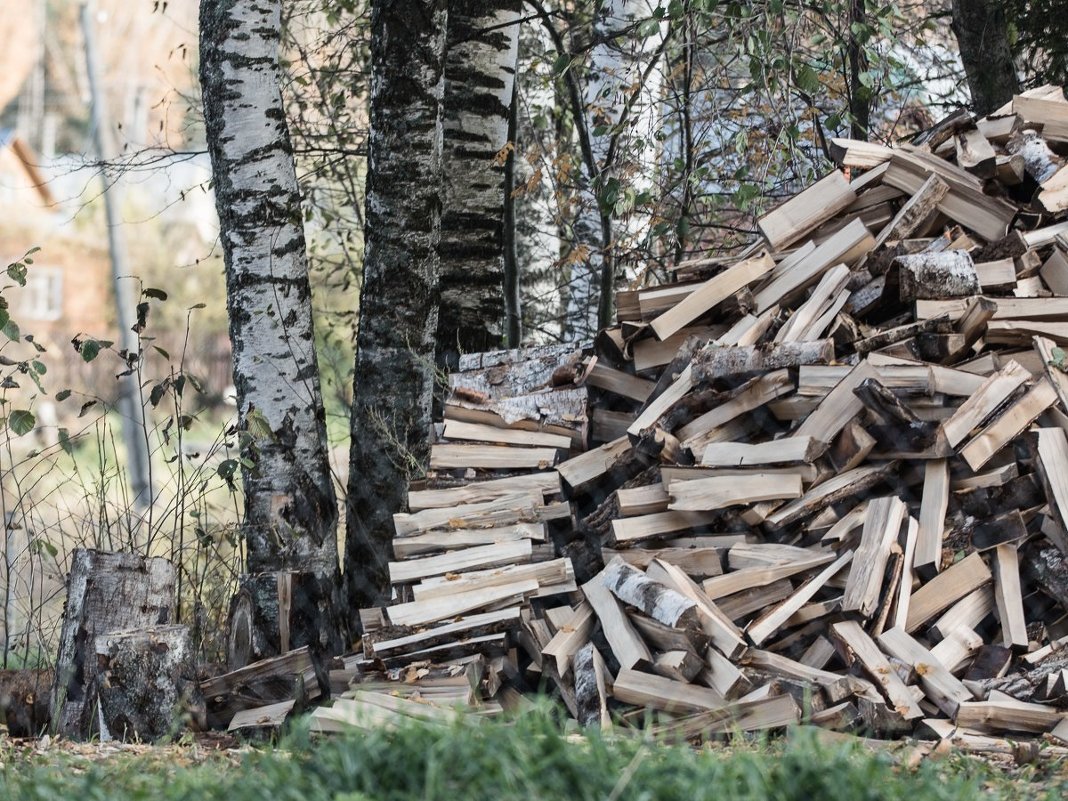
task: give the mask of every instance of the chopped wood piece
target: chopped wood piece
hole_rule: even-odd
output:
[[[793,293],[805,288],[819,279],[825,271],[834,265],[844,262],[848,265],[874,248],[874,239],[865,225],[859,219],[855,219],[818,246],[806,257],[790,265],[783,264],[773,272],[766,286],[755,294],[754,299],[757,313],[762,313]]]
[[[1002,642],[1004,646],[1020,651],[1027,650],[1028,640],[1020,581],[1018,555],[1016,546],[1011,544],[998,545],[994,554],[993,565],[995,602],[1002,629]]]
[[[689,575],[704,577],[719,575],[723,573],[721,550],[715,547],[669,547],[667,548],[614,550],[607,548],[602,548],[602,557],[606,563],[617,557],[638,568],[645,569],[656,559],[677,566]]]
[[[867,361],[862,361],[838,382],[813,413],[809,415],[794,433],[795,438],[811,437],[822,442],[830,443],[835,437],[863,408],[863,404],[852,391],[865,380],[878,377],[876,371]]]
[[[985,380],[981,386],[943,423],[943,432],[949,445],[955,447],[962,441],[1009,397],[1030,378],[1030,373],[1017,362],[1011,359],[1005,366]]]
[[[955,716],[960,703],[974,700],[971,692],[928,650],[901,628],[893,628],[880,634],[877,639],[880,647],[889,655],[912,667],[926,695],[945,714],[951,718]]]
[[[842,644],[846,652],[858,661],[877,686],[881,686],[883,692],[894,707],[895,711],[907,720],[923,717],[923,713],[913,698],[909,689],[900,678],[876,644],[856,621],[844,621],[830,625],[831,634]]]
[[[897,257],[893,264],[900,269],[900,299],[904,302],[920,299],[938,299],[973,296],[980,292],[980,281],[970,255],[964,251],[946,251],[939,253],[924,253]]]
[[[768,372],[786,367],[795,367],[807,364],[828,364],[834,357],[834,347],[832,339],[824,339],[808,342],[780,343],[769,347],[757,346],[735,347],[716,347],[704,349],[695,356],[692,377],[696,385],[706,385],[718,379],[758,372]]]
[[[707,579],[702,586],[706,594],[714,600],[748,589],[766,585],[822,566],[834,561],[836,556],[832,553],[817,553],[807,558],[771,567],[748,568]]]
[[[443,470],[457,468],[506,469],[548,469],[556,462],[558,453],[555,448],[530,448],[488,445],[433,445],[431,449],[430,470]]]
[[[954,564],[933,578],[912,594],[908,619],[905,628],[910,634],[935,616],[969,594],[992,581],[992,576],[980,554],[974,553],[964,559]]]
[[[678,628],[696,626],[697,616],[695,603],[674,590],[650,579],[641,571],[631,566],[618,557],[610,562],[602,573],[602,583],[621,601],[637,608],[650,617],[667,626]]]
[[[971,630],[978,628],[980,624],[994,609],[994,596],[991,586],[984,586],[962,598],[951,606],[928,630],[928,637],[933,643],[964,629]]]
[[[436,530],[407,537],[398,537],[393,540],[393,549],[395,557],[404,559],[425,554],[490,544],[521,541],[544,542],[546,538],[544,523],[518,523],[510,526],[476,529],[456,529]]]
[[[965,445],[960,454],[974,471],[978,471],[995,454],[1010,441],[1018,435],[1044,411],[1057,401],[1056,393],[1049,381],[1044,376],[1018,401],[1007,409],[1003,414]]]
[[[705,450],[701,460],[702,466],[717,467],[732,467],[755,466],[801,462],[810,463],[820,456],[827,448],[827,444],[811,437],[787,437],[782,439],[756,444],[731,442],[710,444]]]
[[[923,490],[920,511],[917,541],[913,566],[921,578],[931,579],[941,568],[943,533],[946,513],[948,506],[950,484],[947,460],[931,460],[925,463]]]
[[[763,252],[757,256],[735,264],[707,281],[677,304],[654,320],[651,325],[658,338],[662,340],[672,336],[702,315],[744,287],[769,273],[774,268],[775,264],[768,252]]]
[[[773,476],[761,473],[755,473],[750,476],[718,477],[673,483],[669,489],[669,509],[677,511],[709,511],[737,504],[788,498],[801,498],[803,489],[800,475],[789,476],[785,475]]]
[[[747,636],[757,647],[782,626],[797,611],[814,596],[830,579],[849,563],[853,557],[853,551],[846,551],[834,562],[802,586],[791,597],[769,611],[748,627]]]
[[[530,540],[520,540],[461,549],[440,555],[389,563],[390,582],[396,584],[417,581],[426,577],[509,564],[521,561],[529,561],[532,556],[532,548]]]
[[[727,656],[732,658],[743,652],[747,646],[740,630],[717,606],[711,598],[688,576],[674,565],[657,561],[651,567],[650,572],[681,594],[693,601],[697,606],[700,624],[702,628],[717,649]]]
[[[593,609],[589,603],[581,603],[567,622],[542,649],[543,656],[555,658],[559,675],[563,676],[569,669],[572,657],[587,643],[595,619]]]
[[[628,437],[622,437],[614,441],[571,458],[557,465],[556,471],[566,484],[574,491],[585,487],[610,471],[632,447]]]
[[[415,535],[441,528],[488,528],[526,522],[545,521],[570,517],[570,506],[565,503],[545,504],[540,495],[514,494],[504,496],[485,502],[466,504],[444,509],[432,508],[409,514],[399,513],[393,517],[397,536]]]
[[[849,572],[842,607],[844,611],[855,611],[867,619],[873,614],[878,603],[883,580],[892,545],[896,542],[901,525],[905,518],[907,511],[904,503],[896,497],[874,499],[869,505],[858,551]]]
[[[605,572],[603,571],[581,586],[586,600],[593,609],[601,624],[602,630],[616,660],[625,671],[638,665],[650,665],[653,660],[652,654],[628,618],[619,602],[603,583]]]
[[[612,684],[612,696],[620,701],[676,713],[696,712],[703,710],[722,710],[726,705],[726,700],[714,690],[631,669],[622,669]]]
[[[675,650],[662,653],[656,656],[652,667],[654,672],[663,677],[682,682],[692,682],[705,667],[704,661],[693,650]]]
[[[771,250],[780,250],[811,231],[849,206],[857,199],[856,193],[841,171],[835,170],[760,218],[757,224]]]
[[[949,191],[948,185],[939,176],[931,174],[902,206],[897,214],[876,237],[873,250],[876,250],[887,242],[908,239],[922,223],[930,218],[931,214]]]
[[[1068,718],[1063,712],[1042,705],[1008,699],[1002,700],[974,701],[960,704],[955,721],[958,726],[986,731],[1012,731],[1036,733],[1044,733],[1052,730]]]
[[[620,370],[616,370],[605,365],[598,361],[586,377],[586,384],[628,398],[641,402],[645,402],[655,387],[654,382],[634,376]]]
[[[491,501],[504,496],[520,494],[527,495],[535,494],[550,495],[561,492],[559,475],[554,472],[540,472],[493,480],[473,482],[460,487],[435,490],[413,490],[409,492],[408,499],[409,510],[413,512],[433,508],[443,508],[466,504]]]
[[[663,536],[668,534],[709,525],[716,522],[719,518],[715,512],[697,512],[668,511],[664,512],[612,520],[612,537],[615,544],[631,543]]]
[[[597,726],[605,730],[611,729],[611,719],[607,709],[607,671],[601,654],[592,643],[588,643],[577,652],[573,660],[574,690],[578,723],[584,727]]]
[[[881,480],[896,465],[894,461],[865,465],[832,477],[820,484],[811,488],[800,498],[780,508],[767,517],[767,523],[774,527],[782,527],[818,512],[832,503],[836,503],[855,494],[865,491]]]
[[[533,580],[522,580],[499,586],[453,593],[446,597],[427,601],[416,601],[394,605],[388,608],[387,612],[393,625],[425,625],[493,605],[509,605],[521,601],[528,595],[535,593],[539,587],[538,582]]]
[[[557,449],[569,449],[572,442],[571,437],[553,433],[504,428],[483,424],[451,420],[445,422],[444,435],[447,439],[463,440],[521,446],[540,446]]]

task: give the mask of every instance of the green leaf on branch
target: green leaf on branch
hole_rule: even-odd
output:
[[[24,435],[32,431],[36,423],[34,415],[29,410],[13,410],[8,418],[8,424],[11,430],[18,436]]]

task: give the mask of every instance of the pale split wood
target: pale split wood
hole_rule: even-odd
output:
[[[903,565],[901,578],[894,604],[894,610],[890,625],[894,627],[904,627],[907,620],[915,571],[914,565],[919,536],[919,521],[915,518],[910,516],[907,523],[906,538],[903,559]]]
[[[416,512],[424,509],[450,507],[464,504],[491,501],[507,495],[540,493],[545,496],[559,493],[561,488],[559,475],[555,472],[536,472],[512,477],[471,482],[459,487],[433,490],[410,490],[408,497],[409,512]]]
[[[460,574],[429,577],[410,588],[415,601],[426,601],[446,597],[456,592],[465,592],[499,586],[525,580],[535,580],[540,585],[533,597],[541,597],[575,590],[574,570],[570,559],[565,557],[552,560],[512,565],[484,570],[476,570]]]
[[[856,192],[840,170],[834,170],[759,219],[756,223],[771,250],[779,250],[807,234],[851,205],[857,198]]]
[[[852,560],[853,552],[848,549],[822,571],[804,584],[789,598],[760,617],[747,628],[746,633],[751,642],[758,646],[785,624],[788,619],[813,597],[826,583]]]
[[[571,437],[545,432],[503,428],[479,423],[471,423],[454,420],[446,420],[444,426],[444,438],[450,439],[499,444],[503,445],[536,446],[559,449],[570,449],[572,442]]]
[[[741,289],[766,275],[774,268],[775,262],[766,251],[758,255],[733,265],[710,279],[670,309],[652,321],[651,325],[658,338],[662,340],[668,338]]]
[[[878,377],[876,370],[866,360],[861,362],[840,380],[821,402],[815,411],[807,417],[798,429],[792,434],[796,437],[810,437],[828,443],[864,408],[862,402],[852,391],[865,380]]]
[[[525,522],[541,522],[571,517],[570,504],[563,502],[545,504],[540,493],[536,495],[526,494],[507,495],[488,501],[461,505],[451,508],[431,508],[412,513],[398,513],[393,516],[397,536],[415,535],[441,528],[489,528]]]
[[[827,506],[868,488],[878,482],[896,466],[896,462],[890,461],[863,465],[847,472],[835,475],[823,482],[812,487],[800,498],[778,509],[767,517],[767,523],[775,527],[782,527],[820,511]]]
[[[532,448],[490,445],[473,445],[440,444],[431,446],[430,470],[444,470],[458,468],[507,469],[539,469],[543,470],[551,468],[557,460],[558,452],[556,448]]]
[[[874,239],[865,225],[859,219],[855,219],[818,246],[806,257],[782,271],[776,270],[765,287],[759,290],[754,297],[757,312],[761,313],[783,300],[787,296],[804,288],[818,280],[827,269],[839,263],[849,264],[867,253],[874,245]]]
[[[796,387],[785,368],[761,376],[751,381],[729,399],[681,427],[676,434],[687,446],[693,448],[702,435],[731,421],[743,414],[791,392]]]
[[[889,655],[912,667],[927,697],[945,714],[951,718],[955,716],[958,708],[961,703],[973,700],[972,693],[928,650],[902,628],[896,627],[881,633],[877,639],[880,647]]]
[[[664,548],[647,548],[620,550],[601,548],[602,558],[606,563],[617,557],[626,561],[634,567],[645,569],[656,559],[675,565],[691,576],[706,577],[722,574],[721,549],[716,547],[666,547]]]
[[[913,632],[936,615],[971,593],[992,581],[992,576],[981,555],[976,552],[953,564],[926,583],[912,595],[909,613],[905,628],[909,633]]]
[[[744,590],[766,585],[825,565],[835,560],[835,553],[817,553],[812,556],[789,563],[769,567],[749,568],[728,573],[707,579],[702,584],[703,591],[713,600],[725,597]]]
[[[719,520],[716,512],[695,512],[667,511],[627,518],[617,518],[612,521],[613,540],[616,544],[631,543],[685,530],[709,525]]]
[[[996,453],[1018,435],[1045,410],[1057,401],[1056,393],[1049,381],[1044,376],[1018,401],[1011,406],[992,423],[987,426],[961,449],[961,454],[973,471],[977,471]]]
[[[1032,376],[1027,370],[1014,360],[1010,360],[1005,366],[984,380],[982,384],[942,425],[943,431],[950,446],[955,447],[968,436],[971,431],[981,424],[1007,399]]]
[[[614,698],[620,701],[674,713],[690,713],[705,710],[723,710],[727,704],[726,700],[715,690],[627,668],[623,668],[613,682],[611,691]]]
[[[647,646],[630,621],[619,602],[603,583],[604,573],[603,570],[582,586],[586,600],[593,609],[601,625],[603,633],[617,661],[624,670],[631,669],[638,665],[648,665],[652,663],[653,657]]]
[[[573,489],[579,489],[596,480],[609,471],[632,448],[628,437],[624,436],[618,439],[569,459],[556,465],[556,471],[566,484]]]
[[[524,580],[498,586],[455,593],[428,601],[416,601],[394,605],[388,608],[387,613],[392,625],[425,625],[490,606],[520,602],[537,591],[539,587],[537,580]]]
[[[772,476],[756,472],[752,476],[741,476],[700,479],[672,484],[668,491],[670,497],[669,510],[680,511],[708,511],[739,504],[770,500],[798,498],[803,494],[801,476]]]
[[[659,396],[650,402],[628,429],[628,435],[637,436],[644,430],[653,426],[667,411],[693,388],[693,365],[687,365],[668,388]]]
[[[582,602],[574,611],[569,619],[542,650],[543,656],[555,659],[559,676],[565,675],[571,664],[571,660],[587,642],[593,627],[595,617],[592,606],[587,602]]]
[[[994,611],[995,604],[993,589],[987,584],[968,594],[951,605],[928,629],[928,638],[935,642],[966,629],[976,629],[984,619]]]
[[[1019,557],[1016,544],[999,544],[995,549],[993,559],[994,593],[996,607],[1002,630],[1002,645],[1020,651],[1027,650],[1028,640],[1019,567]]]
[[[898,714],[907,720],[917,719],[923,717],[923,712],[915,701],[909,689],[897,674],[881,650],[856,621],[843,621],[831,625],[830,629],[832,634],[861,665],[874,683],[880,687]]]
[[[873,499],[869,504],[859,546],[848,576],[842,607],[844,611],[854,611],[866,618],[873,614],[877,606],[887,563],[892,545],[896,542],[901,525],[907,512],[904,502],[895,497]]]
[[[924,466],[924,479],[916,547],[913,565],[916,571],[924,578],[930,578],[941,569],[942,545],[946,513],[948,506],[950,487],[949,471],[947,459],[928,460]]]
[[[1034,350],[1039,354],[1047,376],[1055,390],[1063,412],[1068,412],[1068,376],[1058,364],[1053,352],[1056,347],[1054,342],[1044,337],[1034,336],[1033,341]],[[1064,367],[1064,358],[1058,362]]]
[[[531,540],[522,539],[509,542],[497,543],[460,549],[439,555],[388,563],[391,584],[409,583],[432,576],[489,568],[524,561],[530,561],[533,553]]]
[[[746,643],[741,631],[696,582],[675,565],[657,560],[649,568],[656,578],[691,600],[697,605],[699,621],[702,628],[716,648],[729,658],[735,658],[746,650]]]
[[[702,466],[715,467],[735,467],[783,464],[794,462],[811,463],[827,449],[826,443],[811,437],[794,436],[755,444],[738,442],[712,443],[704,450],[701,461]]]
[[[490,544],[527,540],[535,542],[544,542],[546,538],[545,523],[518,523],[508,526],[480,529],[456,529],[434,530],[421,534],[394,538],[392,545],[395,558],[405,559],[426,554]]]
[[[1052,496],[1049,501],[1062,526],[1068,530],[1068,439],[1061,428],[1039,428],[1038,433],[1038,454],[1041,467]]]

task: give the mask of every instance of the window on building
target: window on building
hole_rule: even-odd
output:
[[[63,274],[61,269],[52,267],[42,267],[33,265],[26,276],[26,286],[19,289],[18,315],[26,319],[41,320],[56,320],[62,315],[62,304]]]

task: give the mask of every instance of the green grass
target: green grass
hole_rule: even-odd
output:
[[[654,799],[658,801],[717,799],[793,801],[929,801],[971,801],[979,797],[1013,799],[1060,799],[1068,788],[1065,779],[1029,768],[1010,777],[976,760],[957,757],[928,760],[912,771],[896,766],[890,757],[854,747],[824,747],[805,735],[783,741],[712,746],[702,749],[660,744],[635,736],[578,740],[564,735],[549,713],[529,713],[512,724],[438,726],[414,724],[401,729],[314,741],[300,733],[289,736],[280,747],[253,749],[236,764],[222,757],[191,764],[173,749],[149,756],[113,758],[103,762],[52,754],[19,760],[0,753],[5,765],[0,775],[0,798],[16,801],[100,800],[191,801],[413,801],[417,799],[518,801]]]

